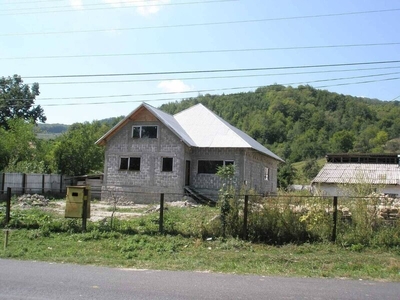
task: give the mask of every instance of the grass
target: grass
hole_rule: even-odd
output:
[[[11,231],[9,237],[8,247],[0,250],[0,258],[8,258],[94,265],[129,268],[220,272],[227,273],[290,276],[365,279],[384,281],[400,281],[400,244],[395,242],[389,246],[371,246],[357,243],[343,243],[340,239],[336,245],[325,241],[312,243],[302,242],[296,245],[289,243],[274,246],[261,243],[252,243],[231,237],[224,239],[218,237],[219,222],[214,218],[219,215],[219,208],[201,207],[194,208],[181,208],[169,207],[164,214],[164,234],[158,233],[159,225],[159,214],[155,212],[129,220],[114,220],[112,228],[109,221],[95,222],[88,222],[87,232],[80,234],[80,220],[67,219],[37,209],[12,211]],[[260,223],[261,228],[269,223]],[[3,212],[0,208],[0,221]],[[268,215],[270,219],[274,216]]]
[[[226,240],[205,240],[197,238],[187,238],[182,236],[137,234],[131,235],[114,232],[101,233],[97,232],[79,233],[72,234],[66,233],[53,233],[48,236],[43,236],[39,230],[29,230],[24,229],[11,232],[7,249],[0,251],[0,257],[66,263],[86,264],[116,267],[146,269],[203,271],[244,274],[314,277],[326,277],[360,279],[368,279],[384,281],[400,281],[400,249],[391,250],[371,249],[354,250],[335,245],[322,243],[297,245],[271,246],[246,242],[231,238]]]

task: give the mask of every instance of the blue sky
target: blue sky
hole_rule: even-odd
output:
[[[242,91],[252,91],[257,87],[276,83],[295,86],[305,84],[335,92],[363,97],[392,100],[400,95],[400,63],[391,63],[304,68],[273,69],[284,67],[327,65],[395,61],[400,60],[400,46],[399,29],[400,3],[394,0],[378,1],[374,0],[332,1],[310,0],[305,1],[293,0],[270,1],[266,0],[154,0],[150,1],[120,0],[0,0],[0,54],[1,76],[21,75],[25,83],[39,82],[41,94],[35,102],[43,107],[49,123],[69,124],[125,115],[145,101],[156,107],[164,103],[202,94],[227,94]],[[246,69],[273,68],[257,71],[180,74],[163,75],[159,72]],[[53,77],[67,75],[131,74],[154,73],[150,75],[83,77]],[[224,52],[209,51],[229,50]]]

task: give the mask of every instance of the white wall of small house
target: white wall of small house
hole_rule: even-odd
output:
[[[346,188],[341,184],[315,183],[313,183],[312,186],[312,190],[314,194],[320,194],[326,196],[349,196],[349,188]],[[397,197],[400,197],[400,185],[377,185],[375,186],[377,194],[378,193],[380,193],[393,195],[397,195]]]

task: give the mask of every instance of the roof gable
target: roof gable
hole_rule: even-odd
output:
[[[96,141],[96,144],[101,145],[105,145],[110,138],[130,121],[154,121],[158,120],[175,133],[185,143],[190,146],[195,146],[194,143],[188,135],[184,131],[174,118],[174,117],[168,114],[145,103],[144,103],[134,110],[128,115],[105,134],[101,138]]]

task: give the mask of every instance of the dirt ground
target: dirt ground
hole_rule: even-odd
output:
[[[30,208],[35,207],[50,211],[55,212],[61,215],[65,215],[66,200],[58,200],[56,201],[47,199],[43,196],[35,194],[33,195],[26,194],[19,197],[14,205],[20,208]],[[124,203],[124,204],[117,205],[113,216],[119,219],[127,219],[141,216],[145,214],[159,210],[159,205],[155,204],[128,204]],[[94,222],[110,218],[114,210],[113,203],[105,201],[92,201],[90,205],[90,220]],[[166,203],[165,206],[192,207],[198,205],[191,199],[189,198],[184,201]]]
[[[156,209],[156,207],[149,205],[135,204],[131,205],[118,206],[113,216],[120,219],[127,219],[140,216],[152,210]],[[113,207],[112,205],[106,202],[97,201],[91,203],[90,210],[90,220],[96,222],[111,217],[112,213]],[[65,211],[66,201],[57,201],[51,203],[48,207],[49,210],[56,212],[62,215],[66,212]]]

